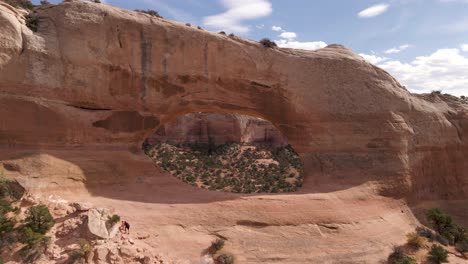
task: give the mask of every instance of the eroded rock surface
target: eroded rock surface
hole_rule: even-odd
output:
[[[273,147],[282,146],[287,145],[287,139],[282,136],[280,132],[267,121],[262,119],[236,114],[210,113],[190,113],[179,118],[175,121],[166,123],[159,128],[156,132],[147,139],[148,143],[153,144],[157,142],[164,142],[173,145],[201,144],[204,145],[220,145],[231,142],[248,143],[265,143]]]
[[[385,71],[366,62],[344,46],[334,45],[315,51],[268,49],[255,42],[208,32],[144,14],[89,2],[68,1],[60,4],[37,8],[39,31],[34,33],[24,25],[24,13],[0,2],[0,159],[5,173],[35,192],[60,194],[70,200],[77,196],[96,204],[119,208],[138,231],[152,230],[148,243],[167,254],[198,262],[202,252],[214,238],[214,234],[228,238],[227,247],[244,263],[269,263],[272,259],[287,263],[322,262],[350,262],[377,263],[386,258],[393,245],[402,243],[416,221],[407,206],[393,199],[401,197],[424,208],[435,205],[430,200],[438,200],[461,219],[466,219],[466,200],[468,196],[468,106],[448,95],[417,96],[410,93]],[[304,164],[304,185],[297,195],[258,196],[246,197],[233,194],[220,194],[185,186],[158,170],[140,150],[141,142],[163,125],[189,112],[211,112],[240,113],[265,119],[277,127],[299,154]],[[317,224],[337,224],[341,228],[334,230]]]

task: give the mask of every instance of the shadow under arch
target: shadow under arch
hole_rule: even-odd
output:
[[[47,102],[40,105],[28,100],[14,98],[10,103],[8,109],[21,108],[14,117],[23,121],[17,124],[16,130],[29,131],[31,126],[20,126],[33,117],[40,121],[30,123],[41,127],[38,139],[30,138],[26,139],[42,141],[47,137],[47,129],[56,131],[58,140],[61,136],[61,127],[72,127],[73,118],[65,118],[66,114],[87,117],[77,121],[87,132],[92,140],[100,139],[117,142],[122,140],[122,144],[105,143],[79,144],[72,146],[58,143],[38,145],[30,144],[22,148],[15,144],[3,146],[0,159],[3,163],[7,162],[19,162],[23,159],[40,165],[37,171],[25,174],[20,171],[17,175],[22,175],[33,189],[46,185],[50,188],[72,193],[80,184],[92,195],[113,199],[155,203],[203,203],[230,200],[265,194],[237,194],[208,191],[186,185],[158,168],[152,162],[143,152],[140,147],[145,139],[164,124],[188,113],[198,112],[235,113],[261,118],[269,122],[279,130],[300,156],[304,166],[304,184],[298,192],[286,194],[291,195],[330,192],[347,189],[366,183],[371,177],[363,177],[362,173],[355,177],[349,176],[349,167],[344,170],[336,170],[336,158],[345,157],[338,161],[346,160],[346,153],[340,153],[327,146],[330,142],[322,139],[330,136],[325,128],[326,123],[317,121],[318,117],[301,115],[294,112],[294,106],[280,106],[281,111],[271,109],[271,104],[258,104],[259,109],[241,104],[237,105],[215,102],[211,99],[207,101],[196,99],[189,105],[180,104],[178,100],[171,102],[178,107],[167,106],[165,113],[160,116],[133,111],[128,112],[101,110],[92,110],[74,106],[66,106],[53,102]],[[47,156],[75,165],[80,172],[72,172],[68,169],[71,165],[60,165],[60,162],[50,162]],[[49,176],[41,178],[49,183],[41,183],[27,178],[43,173]],[[320,137],[321,144],[314,145],[314,136]],[[147,127],[150,116],[159,122],[149,122],[151,126]],[[48,175],[55,175],[60,178],[53,179]],[[58,117],[50,119],[50,114]],[[351,181],[344,176],[355,179]],[[153,109],[152,113],[158,112]]]

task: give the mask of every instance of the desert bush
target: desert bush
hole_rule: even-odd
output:
[[[419,249],[424,246],[425,240],[423,237],[416,233],[410,233],[408,234],[407,235],[407,244],[414,249]]]
[[[25,226],[21,231],[21,236],[20,241],[26,245],[20,250],[20,255],[25,258],[25,262],[29,263],[33,263],[42,255],[43,255],[47,247],[50,242],[50,237],[48,237],[43,234],[36,232],[30,227]]]
[[[463,241],[468,240],[468,235],[467,231],[465,227],[457,226],[456,226],[453,233],[454,242],[455,244]]]
[[[157,11],[148,9],[149,10],[139,10],[137,9],[134,11],[147,14],[155,17],[162,18],[163,18]]]
[[[439,234],[444,235],[451,234],[454,230],[456,227],[451,217],[443,212],[438,208],[433,208],[427,211],[427,218],[431,225]]]
[[[96,3],[101,3],[101,1],[99,0],[91,0],[91,2]]]
[[[232,264],[234,263],[234,259],[233,255],[225,253],[220,255],[216,258],[216,263],[221,264]]]
[[[404,250],[402,246],[394,246],[393,251],[389,256],[387,260],[388,264],[416,264],[416,260],[408,256],[407,255]]]
[[[120,222],[120,216],[115,214],[113,215],[110,217],[109,217],[108,221],[111,226],[112,226]]]
[[[456,250],[463,254],[468,252],[468,239],[457,243],[456,246]]]
[[[429,252],[429,256],[428,258],[435,263],[439,264],[442,263],[447,263],[448,261],[448,252],[442,247],[438,245],[434,244],[433,244],[430,251]]]
[[[226,32],[224,31],[220,31],[219,34],[224,35],[226,35]]]
[[[47,0],[41,0],[40,3],[42,5],[47,5],[51,3]]]
[[[229,37],[233,38],[231,37],[235,37],[236,36],[232,33],[230,33],[229,36]]]
[[[3,198],[8,198],[14,200],[20,200],[23,195],[25,191],[23,187],[16,181],[13,181],[5,179],[0,176],[0,199]]]
[[[31,9],[34,7],[34,6],[31,1],[27,0],[2,0],[6,3],[10,5],[18,8]]]
[[[6,217],[2,212],[0,215],[0,235],[1,235],[8,232],[12,231],[15,223],[10,219]]]
[[[423,227],[416,227],[416,233],[423,237],[424,237],[428,239],[433,240],[434,238],[434,233],[430,229]]]
[[[220,250],[224,247],[225,243],[226,242],[222,239],[219,239],[219,238],[215,240],[211,243],[211,248],[216,252]]]
[[[39,23],[39,19],[35,16],[31,14],[28,14],[25,18],[25,20],[26,26],[34,32],[36,32],[38,31]]]
[[[442,93],[442,91],[440,90],[433,90],[432,92],[431,90],[431,95],[441,95]]]
[[[4,264],[4,261],[2,257],[0,255],[0,264]]]
[[[189,23],[185,23],[186,26],[191,27],[191,24]]]
[[[43,205],[36,205],[38,206],[33,206],[28,209],[26,215],[27,213],[27,216],[25,220],[25,226],[28,227],[34,232],[38,233],[43,234],[47,233],[50,229],[55,223],[55,222],[48,209],[47,206]]]
[[[69,258],[68,262],[71,263],[76,263],[85,259],[92,251],[92,247],[88,241],[84,239],[79,240],[79,244],[80,248],[72,251],[72,252],[69,253]]]
[[[445,246],[447,246],[451,243],[450,242],[448,239],[441,235],[437,234],[435,234],[434,239],[436,241]]]

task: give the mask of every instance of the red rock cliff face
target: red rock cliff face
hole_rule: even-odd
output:
[[[172,144],[207,144],[220,145],[230,142],[253,143],[267,143],[273,146],[280,146],[288,144],[286,140],[268,121],[257,118],[234,114],[206,113],[193,113],[182,116],[173,122],[167,123],[162,126],[152,135],[148,138],[148,142],[152,143],[159,142],[166,142]]]
[[[142,14],[98,4],[72,1],[58,5],[38,8],[37,13],[40,19],[38,32],[32,32],[25,26],[22,14],[0,2],[0,144],[11,147],[26,145],[43,148],[79,146],[83,147],[106,146],[116,148],[139,147],[144,140],[162,125],[190,112],[218,112],[246,114],[266,119],[276,126],[302,157],[305,167],[305,190],[328,190],[349,188],[367,183],[375,183],[380,193],[396,196],[468,198],[468,106],[458,101],[437,96],[429,100],[411,94],[386,72],[368,63],[345,47],[335,44],[316,51],[269,49],[255,42],[216,34]]]

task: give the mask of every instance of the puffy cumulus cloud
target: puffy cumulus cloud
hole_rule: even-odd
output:
[[[377,64],[384,61],[388,60],[389,59],[385,57],[381,57],[374,55],[376,54],[366,54],[360,53],[359,55],[365,59],[366,60],[373,64]]]
[[[468,44],[463,44],[459,47],[461,47],[462,51],[467,52],[468,52]]]
[[[327,45],[326,43],[322,41],[308,42],[302,42],[291,40],[281,39],[283,40],[277,40],[275,41],[279,47],[286,48],[298,49],[309,50],[315,50],[326,47]]]
[[[278,26],[272,26],[272,30],[275,31],[282,31],[282,28]]]
[[[297,38],[297,34],[294,32],[289,32],[285,31],[283,32],[278,36],[284,39],[293,39]]]
[[[250,31],[250,27],[244,24],[244,21],[264,17],[270,15],[273,11],[271,3],[267,0],[220,0],[222,5],[228,9],[225,12],[217,15],[207,16],[203,18],[203,24],[207,27],[213,30],[220,30],[242,34]]]
[[[454,48],[450,49],[440,49],[429,55],[417,57],[409,63],[404,63],[397,60],[391,60],[387,59],[381,60],[373,60],[372,55],[361,56],[370,62],[384,69],[394,76],[404,85],[414,92],[429,92],[433,90],[441,90],[444,92],[459,96],[462,95],[468,95],[468,58],[461,53],[460,49]]]
[[[316,50],[324,47],[328,45],[325,42],[321,41],[306,42],[296,41],[297,35],[295,32],[289,32],[278,26],[273,26],[271,30],[280,32],[282,33],[278,36],[281,40],[275,40],[275,42],[279,47],[286,48],[298,49],[309,50]]]
[[[374,5],[363,10],[358,13],[358,17],[364,18],[368,18],[377,16],[382,14],[388,10],[389,6],[390,5],[386,4],[381,3],[381,4]]]

